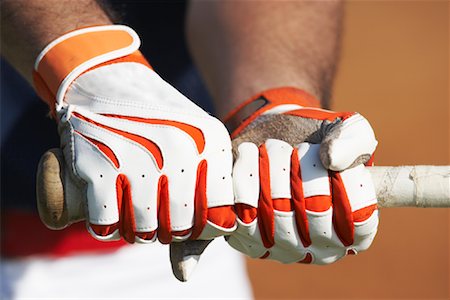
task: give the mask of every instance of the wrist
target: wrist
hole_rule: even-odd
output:
[[[77,1],[67,0],[52,1],[30,0],[15,0],[13,1],[2,1],[1,5],[2,11],[2,23],[3,27],[1,39],[5,47],[2,48],[2,54],[9,63],[31,84],[33,80],[31,74],[34,61],[39,53],[49,43],[66,32],[79,28],[103,24],[112,24],[108,16],[95,0],[81,0]]]

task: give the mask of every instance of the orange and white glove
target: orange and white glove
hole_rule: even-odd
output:
[[[64,157],[72,178],[77,184],[81,203],[69,204],[85,208],[88,229],[95,238],[102,240],[116,240],[122,237],[129,242],[149,243],[158,238],[161,243],[191,239],[211,239],[218,236],[226,235],[235,230],[235,216],[232,209],[233,197],[231,173],[232,169],[231,142],[227,131],[221,122],[211,116],[185,97],[156,74],[139,51],[140,39],[131,28],[120,25],[110,25],[85,28],[67,33],[49,44],[37,58],[33,75],[36,89],[41,97],[48,103],[57,119]]]
[[[332,263],[348,254],[356,254],[368,248],[375,236],[378,224],[377,200],[369,172],[363,167],[374,151],[377,144],[373,131],[367,120],[358,113],[339,113],[320,109],[318,101],[303,91],[293,88],[279,88],[263,92],[244,103],[230,114],[225,123],[232,133],[233,143],[236,158],[233,170],[233,179],[238,228],[227,240],[232,247],[254,258],[266,258],[288,263],[294,262],[320,264]]]

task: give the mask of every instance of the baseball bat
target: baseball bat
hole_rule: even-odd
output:
[[[368,167],[376,189],[379,207],[450,207],[450,166],[429,166],[420,165],[416,166],[386,166]],[[43,223],[51,229],[62,229],[73,223],[85,219],[84,201],[80,192],[83,188],[74,181],[66,167],[62,153],[60,149],[56,148],[48,151],[43,155],[38,165],[36,191],[37,195],[37,204],[40,217]]]

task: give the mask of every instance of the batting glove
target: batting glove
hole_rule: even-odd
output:
[[[232,164],[231,143],[227,131],[223,125],[181,94],[157,75],[139,51],[140,41],[136,33],[128,27],[119,25],[89,27],[73,31],[62,36],[48,45],[37,58],[33,75],[36,89],[41,97],[49,104],[58,121],[62,147],[67,167],[78,188],[75,192],[80,194],[80,203],[73,203],[68,206],[85,208],[89,232],[98,240],[116,240],[123,237],[127,242],[151,243],[157,238],[163,243],[193,239],[209,239],[231,233],[235,228],[231,172]]]
[[[228,243],[234,248],[254,258],[267,258],[286,263],[302,263],[325,264],[332,263],[348,254],[356,254],[368,248],[374,239],[378,224],[378,215],[376,195],[369,173],[364,166],[371,156],[377,144],[373,131],[367,120],[358,113],[339,113],[320,109],[317,100],[303,91],[292,88],[280,88],[263,92],[244,103],[229,115],[225,124],[231,128],[236,159],[233,171],[235,206],[238,217],[238,229],[228,239]]]

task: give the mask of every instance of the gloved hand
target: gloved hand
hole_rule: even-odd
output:
[[[66,166],[76,187],[74,191],[79,201],[67,205],[86,211],[89,232],[96,238],[102,240],[118,240],[121,236],[128,242],[152,243],[157,238],[163,243],[193,239],[209,239],[231,233],[235,228],[235,216],[232,209],[233,201],[231,173],[232,159],[230,139],[224,125],[190,101],[157,75],[139,51],[140,41],[136,33],[128,27],[119,25],[89,27],[73,31],[62,36],[48,45],[37,58],[33,75],[38,93],[48,103],[57,119]]]
[[[233,178],[235,198],[235,208],[238,218],[238,229],[226,239],[232,247],[254,258],[267,258],[286,263],[298,262],[302,263],[325,264],[331,263],[348,254],[355,254],[368,249],[377,231],[378,217],[376,194],[369,173],[362,164],[369,160],[377,144],[373,131],[367,120],[358,113],[338,113],[320,109],[317,101],[305,92],[292,88],[280,88],[263,92],[243,104],[230,114],[225,123],[231,130],[236,159],[233,170]]]

